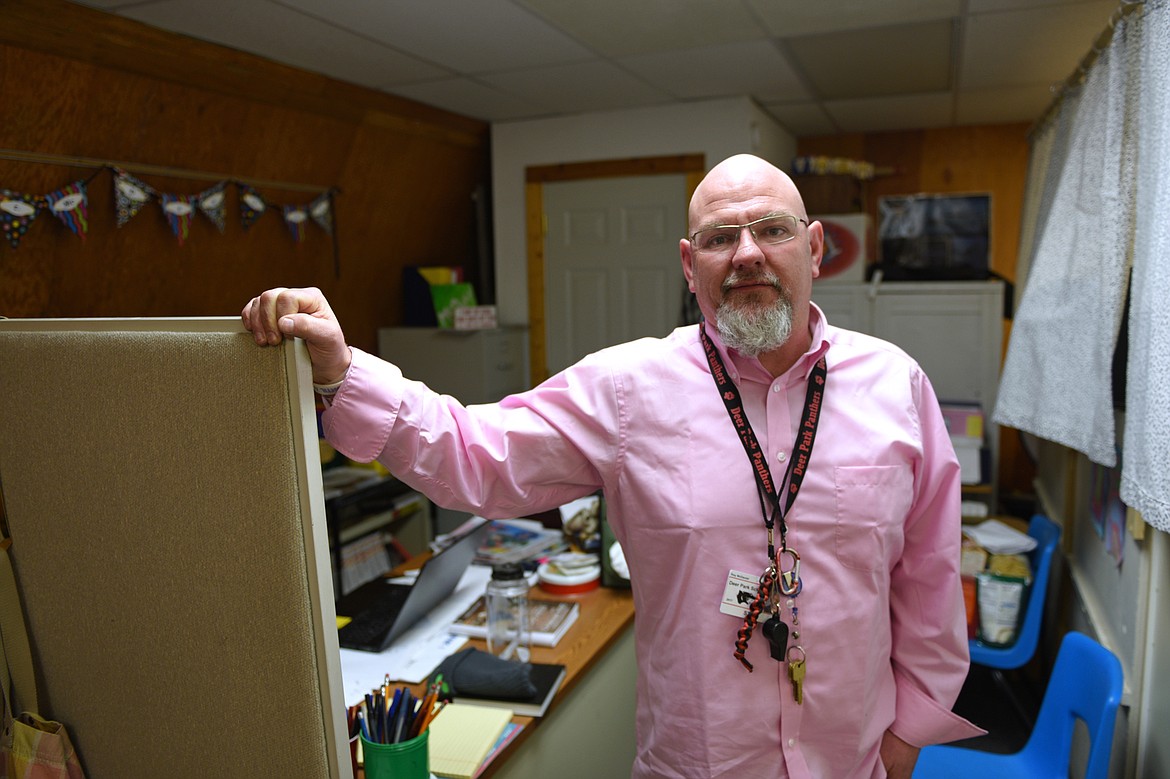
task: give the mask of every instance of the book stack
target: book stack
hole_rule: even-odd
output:
[[[506,563],[516,563],[553,553],[565,547],[563,532],[541,528],[532,528],[502,520],[493,520],[487,535],[477,552],[475,562],[487,565],[496,565]]]

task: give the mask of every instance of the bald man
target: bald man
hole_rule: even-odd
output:
[[[959,469],[933,390],[918,364],[892,344],[832,326],[810,298],[824,248],[823,227],[810,219],[790,177],[760,158],[740,154],[715,165],[696,190],[689,207],[689,234],[679,242],[683,273],[705,319],[702,324],[598,351],[535,388],[492,405],[464,406],[403,377],[396,367],[348,346],[335,316],[318,290],[269,290],[246,304],[242,319],[261,346],[295,335],[308,341],[317,389],[328,399],[323,426],[331,445],[357,461],[379,460],[395,475],[442,505],[493,517],[525,516],[603,489],[609,522],[629,562],[636,609],[638,747],[633,777],[909,778],[920,746],[978,735],[981,731],[950,711],[967,672],[968,656],[959,571]]]

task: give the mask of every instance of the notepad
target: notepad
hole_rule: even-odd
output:
[[[513,717],[512,711],[450,702],[429,725],[429,757],[431,774],[452,779],[471,779]]]

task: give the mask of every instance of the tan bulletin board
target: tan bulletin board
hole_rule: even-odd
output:
[[[66,723],[90,779],[149,777],[276,776],[350,777],[347,742],[309,362],[303,342],[261,349],[243,331],[237,318],[174,320],[0,320],[0,490],[39,683],[41,714]]]

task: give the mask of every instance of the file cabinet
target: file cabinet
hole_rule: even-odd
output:
[[[465,331],[437,328],[397,327],[378,329],[378,355],[397,365],[407,378],[424,382],[435,391],[450,395],[465,404],[498,402],[504,396],[528,389],[526,370],[527,328],[509,327]]]

